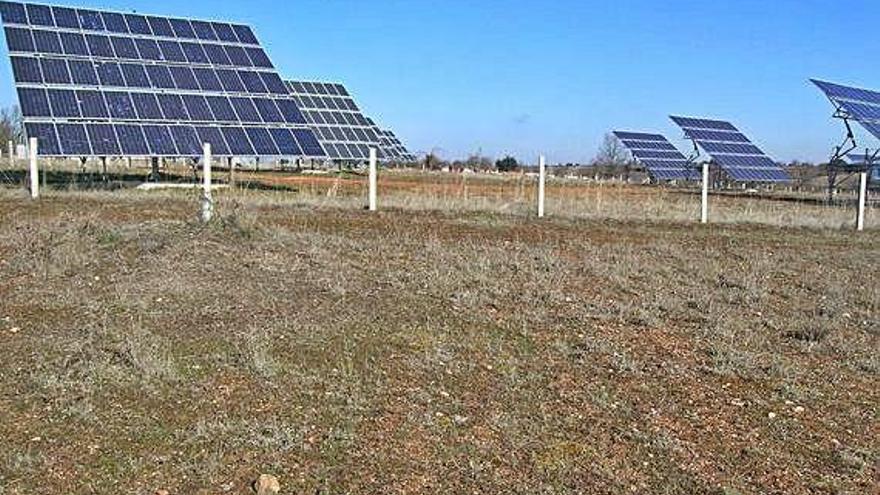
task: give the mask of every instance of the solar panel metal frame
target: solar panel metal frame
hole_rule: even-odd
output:
[[[711,119],[676,116],[669,116],[684,132],[685,137],[692,140],[712,158],[729,177],[739,182],[770,183],[789,182],[791,179],[787,172],[755,145],[730,122]]]
[[[0,2],[0,9],[17,89],[63,90],[75,95],[82,91],[98,91],[104,97],[112,93],[218,96],[227,99],[237,96],[270,101],[276,106],[295,105],[254,31],[247,25],[223,21],[147,15],[34,3]],[[122,136],[135,136],[129,126],[163,126],[167,129],[188,128],[181,136],[190,136],[201,127],[239,127],[247,137],[248,128],[283,129],[296,140],[297,134],[309,142],[309,146],[299,146],[298,150],[310,149],[312,154],[292,155],[281,154],[278,146],[269,154],[232,153],[228,143],[217,143],[214,156],[286,156],[326,158],[323,148],[311,145],[312,136],[297,131],[313,132],[304,120],[297,121],[296,112],[287,112],[284,122],[252,122],[212,120],[196,120],[187,113],[176,113],[173,117],[160,113],[161,118],[146,122],[135,112],[117,113],[108,105],[108,117],[67,113],[63,116],[49,115],[24,115],[26,135],[40,138],[39,155],[44,156],[130,156],[173,157],[196,156],[191,143],[174,143],[175,153],[169,153],[171,147],[163,147],[163,153],[150,148],[142,155],[124,152],[143,149],[137,142],[119,146],[119,154],[104,154],[117,148],[99,143],[89,143],[87,153],[82,145],[71,143],[77,152],[69,154],[61,145],[59,125],[75,125],[63,128],[65,136],[82,124],[96,136],[107,129],[93,126],[109,124],[117,140]],[[229,65],[218,65],[210,61],[203,63],[163,58],[162,46],[172,43],[181,47],[211,45],[228,54],[228,48],[241,48],[251,62],[247,67],[230,60]],[[190,81],[185,88],[174,79],[170,67],[208,70],[216,76],[218,70],[233,70],[237,81],[240,77],[251,87],[243,92],[207,89],[198,81],[199,89],[193,88]],[[126,66],[135,65],[172,74],[171,83],[149,80],[150,87],[144,87],[144,80],[130,83],[118,68],[120,61]],[[25,32],[32,38],[38,33],[48,39],[82,39],[86,44],[85,51],[76,43],[42,51],[18,40],[11,43],[10,32],[20,35]],[[172,30],[157,35],[151,21],[155,24],[206,26],[215,37],[185,37]],[[138,53],[138,58],[115,52],[114,39],[131,40],[138,51],[138,44],[159,47],[160,57]],[[69,70],[70,82],[63,78],[60,63],[53,79],[47,83],[39,66],[46,59],[61,59]],[[54,26],[44,19],[42,25],[30,21],[28,10],[46,9]],[[131,19],[143,19],[147,27],[134,29]],[[121,19],[128,32],[122,32],[117,23]],[[229,39],[228,27],[235,39]],[[126,75],[133,78],[137,73],[131,72]],[[96,154],[92,144],[98,144]],[[105,38],[107,51],[102,48]],[[111,81],[116,85],[102,84]],[[25,13],[21,18],[19,8]]]
[[[644,167],[649,175],[656,180],[700,180],[701,175],[685,156],[673,146],[664,135],[626,131],[612,131],[621,143],[632,155],[634,159]]]

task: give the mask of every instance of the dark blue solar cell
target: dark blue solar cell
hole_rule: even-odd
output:
[[[11,59],[14,78],[16,82],[23,83],[42,83],[43,79],[41,73],[40,64],[36,58],[12,56]]]
[[[157,155],[172,156],[178,154],[175,145],[167,126],[149,125],[144,125],[143,130],[152,155]]]
[[[239,127],[222,127],[221,130],[222,134],[230,149],[231,154],[240,156],[255,155],[254,150],[249,141],[247,135],[243,129]]]
[[[118,124],[114,126],[121,148],[123,154],[127,155],[142,156],[149,155],[149,150],[141,126],[135,125],[120,125]]]
[[[238,42],[238,38],[230,25],[225,23],[218,23],[214,22],[216,23],[212,23],[213,28],[219,39],[223,41],[234,42]]]
[[[52,7],[53,14],[55,21],[55,25],[58,27],[75,29],[79,29],[80,27],[78,16],[75,9],[64,7]]]
[[[25,131],[28,138],[37,138],[37,147],[39,155],[47,156],[60,154],[60,150],[54,124],[44,123],[25,123]]]
[[[200,143],[210,143],[213,156],[214,155],[229,155],[230,153],[227,145],[220,130],[216,127],[201,126],[196,128]]]
[[[181,46],[188,61],[195,64],[207,64],[208,60],[207,56],[199,43],[187,42],[181,42]]]
[[[178,89],[191,90],[198,90],[200,89],[192,70],[190,68],[181,66],[171,66],[169,69],[175,84]]]
[[[129,93],[125,92],[106,92],[105,95],[107,106],[111,116],[116,119],[131,120],[137,119],[137,115]]]
[[[130,59],[136,60],[141,58],[135,46],[135,42],[131,38],[123,37],[109,37],[110,41],[117,58]]]
[[[10,52],[31,52],[35,51],[35,45],[31,30],[22,28],[6,27],[5,30],[8,48]]]
[[[210,62],[215,65],[229,66],[233,65],[225,51],[221,45],[213,44],[204,44],[203,48]]]
[[[106,30],[115,33],[127,33],[129,32],[123,15],[118,13],[108,12],[101,12],[101,14]]]
[[[271,72],[258,73],[269,93],[283,95],[288,94],[288,89],[278,74]]]
[[[306,124],[304,117],[295,104],[291,99],[284,98],[275,100],[277,106],[283,115],[286,122],[296,124]]]
[[[175,94],[156,94],[158,102],[166,120],[185,121],[190,119],[187,113],[180,96]]]
[[[93,154],[100,156],[116,155],[120,155],[120,149],[118,141],[112,125],[106,124],[87,124],[86,129],[92,148]]]
[[[260,93],[262,94],[269,93],[262,79],[258,73],[250,71],[238,71],[238,74],[248,92],[255,93]]]
[[[246,44],[259,44],[259,43],[252,30],[248,26],[242,25],[231,25],[231,26],[240,42]]]
[[[102,18],[99,12],[87,10],[77,10],[77,12],[82,29],[87,30],[101,31],[105,30]]]
[[[339,84],[336,84],[336,90],[339,95],[344,96],[350,96],[349,94],[343,86]]]
[[[159,40],[158,45],[164,59],[168,61],[181,62],[186,62],[187,60],[183,52],[179,43],[175,41],[165,40]]]
[[[316,93],[319,95],[325,95],[329,93],[323,83],[319,82],[310,82],[312,83],[308,83],[314,88],[314,93]]]
[[[171,19],[169,20],[176,37],[178,38],[195,39],[196,37],[195,33],[189,21],[184,19]]]
[[[245,50],[241,47],[232,45],[225,45],[223,47],[232,65],[243,67],[250,67],[253,65]]]
[[[112,48],[109,37],[104,35],[88,34],[85,36],[87,45],[91,54],[96,57],[111,58],[115,58],[115,54]]]
[[[198,136],[194,127],[190,126],[170,126],[169,129],[178,150],[180,156],[201,156],[203,153],[203,145]]]
[[[58,33],[52,31],[38,30],[34,30],[33,33],[36,50],[41,53],[54,53],[59,54],[63,53],[62,47]]]
[[[228,99],[229,98],[218,96],[207,96],[206,99],[214,116],[217,121],[226,122],[237,122],[238,120],[233,108]]]
[[[249,98],[233,97],[230,101],[240,121],[250,123],[261,123],[262,119],[259,113],[253,103]]]
[[[257,48],[247,47],[245,49],[254,66],[259,67],[269,68],[273,68],[273,65],[268,57],[262,48]]]
[[[190,120],[197,121],[211,121],[215,120],[206,100],[203,96],[187,94],[182,96],[183,103],[190,117]]]
[[[77,118],[81,117],[78,101],[73,90],[48,89],[47,93],[53,116],[57,118]]]
[[[230,92],[245,92],[246,90],[244,85],[236,72],[236,71],[228,69],[219,69],[216,71],[224,90]]]
[[[45,89],[31,88],[18,88],[18,94],[21,107],[21,112],[24,117],[51,117],[49,102],[47,94]]]
[[[125,14],[124,16],[130,32],[135,34],[152,35],[152,32],[146,19],[144,16],[135,14]]]
[[[65,54],[69,55],[88,56],[89,52],[84,36],[78,33],[60,32],[59,35],[63,50]]]
[[[56,127],[60,144],[60,148],[63,154],[67,155],[82,156],[87,156],[92,154],[85,128],[82,124],[57,124]]]
[[[112,62],[95,62],[95,68],[101,85],[123,87],[126,85],[118,63]]]
[[[195,32],[197,37],[202,40],[217,40],[218,38],[212,27],[210,23],[208,22],[193,20],[191,24]]]
[[[76,90],[76,96],[79,102],[83,117],[88,118],[107,118],[109,115],[106,103],[101,92],[90,90]]]
[[[202,90],[207,91],[222,91],[223,88],[217,75],[213,69],[201,68],[194,68],[193,71],[198,83]]]
[[[147,88],[151,87],[150,81],[143,65],[139,64],[122,63],[120,67],[124,77],[127,87],[143,88]]]
[[[132,93],[131,98],[138,115],[138,118],[144,120],[162,120],[163,117],[155,95],[150,93]]]
[[[325,154],[319,142],[311,130],[303,129],[293,129],[292,131],[300,147],[306,156],[324,156]]]
[[[41,58],[41,65],[44,81],[48,84],[71,84],[71,76],[66,61],[62,59]]]
[[[50,26],[54,27],[54,22],[50,7],[44,5],[32,4],[26,4],[26,8],[30,24],[41,26]]]
[[[278,148],[280,155],[293,156],[298,156],[303,154],[301,150],[289,129],[279,128],[271,128],[269,131]]]
[[[163,58],[156,40],[148,39],[138,38],[134,41],[141,58],[148,60],[162,60]]]
[[[8,2],[0,2],[0,14],[4,23],[28,24],[28,21],[25,9],[23,4]]]
[[[165,89],[174,89],[175,87],[174,81],[167,66],[161,65],[147,65],[146,69],[153,87]]]
[[[73,82],[79,85],[98,85],[98,80],[94,65],[91,61],[77,60],[69,60],[68,63]]]
[[[275,144],[266,128],[249,127],[244,129],[254,147],[255,151],[258,155],[263,155],[270,156],[279,154],[278,149]]]
[[[151,17],[147,17],[148,23],[152,30],[154,35],[158,36],[169,37],[174,37],[175,35],[171,25],[168,20],[169,19],[158,17]]]
[[[257,109],[263,121],[269,123],[284,123],[284,118],[273,101],[265,98],[254,98],[253,102]]]

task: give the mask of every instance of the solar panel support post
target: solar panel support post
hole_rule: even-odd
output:
[[[856,227],[858,231],[863,231],[865,223],[866,198],[867,194],[867,186],[868,172],[861,172],[859,175],[859,190],[858,207]]]
[[[377,152],[376,148],[370,148],[369,155],[369,211],[377,211]]]
[[[14,168],[15,162],[15,148],[13,140],[9,140],[8,143],[9,163],[10,169]]]
[[[28,153],[29,151],[29,168],[30,190],[30,195],[32,199],[37,199],[39,196],[39,180],[37,160],[38,146],[38,139],[32,136],[29,140]]]
[[[708,201],[709,179],[709,162],[702,164],[702,179],[701,202],[701,223],[704,224],[708,223]]]
[[[545,214],[545,187],[546,165],[545,157],[543,155],[539,157],[538,191],[538,203],[537,207],[538,211],[538,218],[543,218]]]
[[[149,180],[152,182],[158,182],[159,178],[159,157],[151,157],[151,172]]]
[[[227,160],[229,176],[228,180],[230,187],[235,187],[236,180],[235,175],[235,164],[232,157],[228,157]]]
[[[211,189],[211,158],[212,160],[210,143],[203,143],[203,186],[201,208],[201,219],[203,223],[207,223],[211,221],[213,214],[213,203]]]

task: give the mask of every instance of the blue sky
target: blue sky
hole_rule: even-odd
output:
[[[435,151],[448,159],[480,151],[493,157],[508,153],[529,161],[544,152],[550,162],[587,161],[594,155],[604,133],[614,128],[664,132],[684,151],[688,146],[667,116],[673,114],[730,119],[777,160],[823,160],[842,135],[841,124],[830,118],[832,107],[807,79],[814,77],[880,89],[880,38],[876,34],[880,5],[877,1],[815,0],[660,1],[644,0],[586,1],[345,0],[249,1],[98,0],[65,4],[188,17],[235,20],[251,24],[284,77],[343,81],[368,114],[395,131],[414,152]],[[8,62],[0,65],[5,82],[0,90],[1,104],[16,102]],[[865,138],[863,144],[879,145]]]

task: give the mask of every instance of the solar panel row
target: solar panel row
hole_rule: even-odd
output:
[[[378,131],[380,138],[380,149],[387,159],[394,161],[400,161],[411,162],[416,160],[415,156],[411,154],[395,134],[390,130],[380,130]]]
[[[670,118],[683,129],[686,137],[693,140],[712,157],[715,162],[734,180],[746,182],[782,182],[791,180],[788,173],[754,144],[734,126],[729,122],[707,119],[673,116]]]
[[[341,84],[303,81],[287,81],[287,88],[302,112],[305,119],[317,136],[330,158],[337,159],[369,159],[369,149],[378,145],[379,137],[353,100],[350,94]]]
[[[133,13],[121,13],[36,4],[24,4],[9,2],[0,2],[0,15],[5,24],[29,25],[88,31],[210,41],[222,41],[253,45],[259,45],[258,41],[252,30],[246,25],[141,15]]]
[[[614,131],[613,133],[621,142],[638,162],[644,166],[650,176],[656,180],[699,180],[700,174],[686,158],[662,135],[624,131]]]
[[[846,86],[813,79],[813,83],[820,88],[835,105],[846,113],[849,118],[855,120],[871,134],[880,139],[880,93],[874,91]]]

